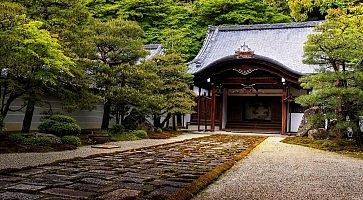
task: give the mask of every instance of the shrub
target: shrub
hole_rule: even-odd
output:
[[[46,118],[48,119],[59,122],[70,123],[77,123],[77,121],[73,118],[72,117],[60,114],[52,114],[54,115],[50,115],[50,116]]]
[[[32,138],[28,140],[28,143],[33,146],[49,146],[52,142],[50,138],[46,137],[35,137],[37,138]]]
[[[124,132],[125,130],[124,126],[122,125],[121,125],[116,124],[111,127],[113,128],[110,128],[109,132],[112,134],[116,134]]]
[[[38,126],[39,131],[49,134],[53,134],[60,137],[66,135],[78,135],[81,133],[81,129],[79,125],[75,122],[77,121],[71,117],[58,114],[54,115],[52,115],[48,117],[46,117],[44,121]]]
[[[70,135],[67,135],[62,137],[62,141],[65,145],[66,144],[77,146],[80,146],[81,144],[81,139],[79,137]]]
[[[21,144],[25,144],[27,142],[27,138],[21,134],[19,133],[16,133],[8,135],[8,140],[14,143]]]
[[[139,138],[143,139],[148,138],[147,132],[144,130],[135,130],[131,132],[132,134]]]
[[[123,133],[119,134],[115,134],[111,136],[111,139],[114,141],[130,141],[139,140],[140,138],[135,135],[131,133]]]

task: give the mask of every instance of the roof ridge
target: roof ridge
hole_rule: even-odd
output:
[[[232,25],[228,26],[224,25],[218,26],[209,26],[209,30],[214,30],[218,29],[220,31],[229,31],[248,30],[255,30],[274,29],[280,29],[297,28],[301,28],[314,27],[323,22],[325,21],[308,21],[306,22],[295,22],[285,23],[265,24],[243,25]]]

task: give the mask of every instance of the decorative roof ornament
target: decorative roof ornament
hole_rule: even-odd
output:
[[[257,70],[258,70],[258,69],[250,67],[251,66],[242,65],[242,66],[234,68],[231,70],[238,72],[238,73],[243,75],[245,76]]]
[[[235,57],[238,59],[249,58],[253,58],[255,54],[254,55],[254,51],[250,50],[252,49],[250,48],[244,43],[241,47],[236,50],[235,51]]]

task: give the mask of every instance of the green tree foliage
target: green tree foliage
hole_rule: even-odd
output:
[[[355,4],[359,2],[358,0],[288,0],[288,4],[290,9],[290,14],[294,19],[296,21],[318,20],[322,20],[327,15],[327,11],[330,9],[341,8],[346,8]]]
[[[122,19],[114,19],[107,21],[96,21],[92,30],[92,34],[88,39],[90,47],[89,64],[92,67],[88,69],[90,74],[93,78],[94,87],[104,99],[104,112],[103,116],[102,129],[108,129],[109,123],[111,116],[112,108],[118,112],[124,113],[127,109],[117,108],[127,104],[142,104],[147,98],[149,84],[148,86],[147,82],[148,76],[147,71],[142,68],[142,65],[136,65],[139,58],[144,56],[146,52],[144,51],[142,41],[143,31],[135,22],[120,20]]]
[[[285,22],[290,21],[289,17],[279,12],[277,8],[271,7],[262,0],[252,1],[254,0],[218,0],[214,1],[202,0],[190,1],[154,0],[115,0],[113,1],[92,1],[89,6],[95,16],[104,19],[115,18],[119,17],[130,20],[137,21],[144,30],[147,43],[161,43],[167,49],[169,53],[177,53],[187,60],[191,60],[196,55],[200,48],[207,29],[208,25],[243,24],[266,23]]]
[[[165,55],[160,55],[149,61],[146,61],[144,64],[155,70],[160,80],[162,80],[162,86],[156,88],[153,92],[157,97],[151,102],[149,107],[153,116],[154,122],[154,126],[157,128],[162,128],[165,124],[168,119],[173,115],[178,114],[186,114],[192,112],[192,106],[194,106],[194,92],[190,90],[190,86],[193,80],[192,74],[188,73],[187,65],[184,64],[183,59],[179,55],[175,54],[169,54]],[[160,118],[166,114],[168,114],[165,120],[162,123]]]
[[[279,11],[285,14],[289,15],[290,11],[288,3],[288,0],[264,0],[264,2],[268,4],[268,5],[273,7]]]
[[[325,118],[329,120],[336,120],[336,124],[330,124],[332,130],[339,136],[345,132],[347,127],[351,127],[357,130],[358,121],[358,116],[362,114],[363,98],[363,61],[362,63],[363,55],[363,5],[345,9],[333,9],[328,11],[328,17],[326,22],[316,27],[317,33],[309,36],[304,48],[304,62],[308,64],[313,64],[320,65],[320,73],[303,77],[301,80],[303,88],[314,90],[311,94],[302,96],[297,99],[299,103],[305,106],[319,106],[325,115]],[[348,115],[350,122],[345,121]]]
[[[0,13],[1,21],[3,21],[0,31],[0,38],[1,88],[1,107],[0,114],[3,119],[10,110],[11,103],[15,100],[26,95],[31,91],[37,90],[45,87],[49,88],[56,87],[59,83],[58,81],[60,76],[65,77],[73,77],[75,69],[74,64],[70,58],[64,55],[57,40],[51,37],[51,35],[47,30],[41,29],[43,22],[28,20],[23,13],[24,8],[17,3],[2,2],[0,5],[1,8]]]
[[[41,0],[43,1],[35,0],[15,0],[20,3],[27,8],[27,14],[29,18],[39,21],[42,21],[45,29],[49,31],[57,37],[61,44],[63,49],[67,55],[73,58],[80,54],[82,50],[82,42],[83,32],[86,27],[89,23],[91,18],[91,13],[87,10],[86,3],[89,1],[83,0]]]
[[[86,2],[82,0],[47,0],[43,1],[33,0],[15,0],[26,8],[26,13],[30,19],[43,22],[41,28],[48,30],[51,34],[51,36],[58,39],[60,46],[65,55],[71,58],[76,64],[72,69],[72,77],[59,75],[57,81],[59,82],[50,86],[48,85],[43,85],[46,87],[29,90],[24,96],[24,99],[27,105],[23,122],[22,132],[29,132],[35,105],[43,105],[46,96],[51,96],[59,98],[64,102],[64,108],[70,111],[78,108],[85,109],[92,109],[97,101],[99,99],[89,91],[89,87],[90,83],[83,68],[81,68],[81,57],[85,54],[84,47],[86,43],[84,43],[82,38],[85,33],[86,28],[90,21],[91,16],[85,5]]]
[[[271,7],[267,4],[262,1],[244,0],[217,0],[213,1],[205,0],[199,0],[197,4],[198,11],[203,22],[207,25],[236,24],[245,24],[268,23],[286,22],[291,21],[289,17],[283,14],[278,12],[275,8]]]

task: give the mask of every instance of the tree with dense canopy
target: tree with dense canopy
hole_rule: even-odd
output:
[[[0,44],[1,82],[1,108],[0,113],[1,121],[5,118],[8,112],[11,111],[11,104],[17,99],[21,97],[26,97],[32,94],[32,92],[42,90],[45,88],[51,88],[58,87],[59,83],[59,77],[72,77],[77,70],[72,60],[63,53],[57,40],[51,37],[51,35],[47,30],[41,29],[42,22],[27,19],[24,13],[24,8],[19,4],[8,2],[0,2],[0,15],[2,23],[0,29]]]
[[[85,38],[89,44],[90,52],[88,59],[88,64],[90,67],[88,70],[90,76],[92,76],[94,87],[104,99],[104,110],[101,128],[107,131],[111,117],[112,108],[117,106],[117,112],[126,112],[121,106],[132,102],[136,104],[138,100],[142,101],[148,92],[147,84],[145,79],[148,75],[143,74],[147,72],[142,69],[142,65],[135,65],[139,59],[145,55],[142,41],[143,31],[137,23],[120,19],[112,19],[108,21],[96,21],[93,27],[89,38]]]
[[[64,0],[60,1],[50,0],[43,1],[31,0],[15,0],[25,7],[28,18],[42,22],[41,28],[50,32],[52,37],[57,39],[61,49],[65,55],[71,59],[75,63],[72,77],[63,76],[59,75],[57,79],[58,83],[51,86],[47,85],[36,90],[29,90],[24,97],[26,106],[22,132],[29,132],[30,127],[34,110],[36,104],[42,106],[46,96],[51,96],[56,97],[62,100],[64,108],[69,111],[77,109],[93,109],[98,100],[96,96],[91,93],[88,86],[90,84],[80,62],[82,54],[86,54],[82,38],[84,34],[86,26],[90,23],[91,16],[85,5],[87,3],[83,0]]]
[[[323,20],[325,16],[326,16],[329,9],[344,8],[346,8],[360,2],[359,0],[288,0],[288,4],[290,9],[290,14],[294,19],[295,21],[322,20]]]
[[[117,18],[121,18],[138,22],[145,32],[146,43],[161,43],[168,51],[180,54],[187,60],[191,60],[196,55],[200,48],[208,26],[211,25],[233,25],[263,23],[290,22],[290,17],[281,12],[276,8],[270,6],[262,0],[222,0],[212,1],[206,0],[184,1],[160,0],[155,1],[153,0],[117,0],[115,1],[93,1],[88,4],[95,17],[103,19]]]
[[[358,116],[362,115],[363,97],[363,42],[363,5],[354,7],[350,7],[345,9],[332,9],[328,11],[327,21],[315,28],[318,33],[309,36],[304,48],[304,63],[320,65],[320,69],[319,73],[301,78],[302,86],[306,89],[312,89],[312,94],[300,96],[296,101],[305,106],[320,106],[323,115],[320,116],[320,121],[325,119],[336,122],[329,124],[331,131],[335,132],[338,137],[342,137],[349,126],[358,132]]]
[[[157,128],[163,128],[168,120],[172,117],[173,119],[173,127],[175,127],[175,115],[180,114],[190,114],[194,105],[194,92],[189,88],[193,81],[193,77],[188,71],[187,64],[184,64],[183,59],[177,54],[172,53],[172,54],[161,55],[157,56],[151,60],[144,63],[146,65],[150,68],[157,73],[158,77],[161,81],[161,86],[154,89],[153,94],[157,96],[150,103],[149,108],[151,112],[154,122],[154,126]],[[165,117],[163,121],[161,121],[163,116]]]

